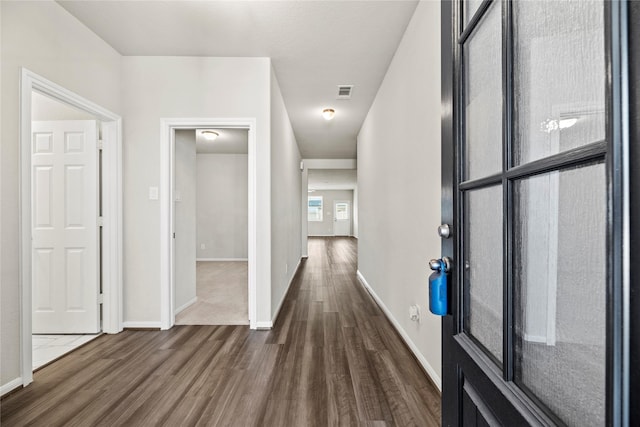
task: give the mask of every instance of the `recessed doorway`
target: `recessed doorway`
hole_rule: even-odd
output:
[[[246,161],[247,201],[246,207],[247,218],[246,259],[234,259],[230,261],[243,261],[247,263],[246,274],[248,324],[252,330],[261,326],[257,321],[257,285],[258,279],[256,274],[257,252],[257,214],[256,149],[255,118],[222,119],[180,118],[176,119],[161,119],[161,175],[160,198],[162,207],[161,216],[161,328],[169,330],[176,322],[176,309],[187,309],[177,303],[176,272],[179,267],[176,263],[176,250],[180,250],[176,239],[179,231],[176,227],[175,216],[180,213],[176,211],[176,196],[182,200],[182,193],[175,187],[176,165],[176,140],[181,130],[208,130],[220,134],[229,130],[241,129],[245,132],[247,143]],[[195,246],[187,242],[188,251],[200,251],[201,245]],[[195,303],[194,297],[185,301]],[[205,250],[209,247],[205,241]],[[193,219],[191,227],[196,223]]]
[[[174,303],[175,325],[249,325],[248,304],[248,129],[222,128],[202,128],[198,129],[179,129],[175,131],[174,182],[174,273]]]
[[[121,118],[76,94],[24,68],[21,73],[20,122],[21,174],[20,261],[22,306],[20,328],[22,385],[26,386],[32,382],[34,365],[43,361],[40,356],[35,360],[33,334],[95,335],[101,332],[116,333],[122,330],[122,208],[121,143]]]

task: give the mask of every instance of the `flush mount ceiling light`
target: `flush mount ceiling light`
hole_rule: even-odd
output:
[[[209,130],[205,130],[201,132],[201,134],[206,140],[210,141],[214,141],[219,135],[219,133],[214,131]]]
[[[335,115],[335,110],[331,108],[327,108],[322,111],[322,115],[325,120],[331,120]]]

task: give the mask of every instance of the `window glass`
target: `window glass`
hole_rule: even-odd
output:
[[[319,221],[317,222],[323,221],[323,200],[322,196],[308,196],[308,221]]]
[[[522,164],[605,139],[605,76],[604,9],[602,1],[581,0],[544,2],[526,1],[513,3],[514,27],[514,102],[515,136],[514,158],[516,164]]]
[[[501,172],[502,168],[502,30],[500,3],[495,3],[490,8],[478,27],[466,42],[463,49],[464,61],[464,79],[465,103],[464,118],[465,130],[464,134],[465,142],[465,180],[476,179]]]
[[[495,186],[466,192],[465,197],[465,206],[464,237],[465,247],[464,258],[465,314],[464,323],[465,331],[478,340],[498,361],[502,361],[503,341],[503,276],[502,271],[503,259],[502,186]]]
[[[516,382],[533,393],[569,426],[592,426],[605,425],[606,333],[606,252],[606,170],[603,163],[538,175],[517,182],[515,186],[515,237],[514,241],[515,261],[515,346]]]

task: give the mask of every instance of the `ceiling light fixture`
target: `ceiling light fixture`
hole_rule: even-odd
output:
[[[325,120],[331,120],[335,115],[335,110],[331,108],[327,108],[322,111],[322,115]]]
[[[573,126],[578,122],[578,118],[565,118],[563,119],[548,119],[541,124],[541,131],[548,133],[569,128]]]
[[[202,136],[209,141],[214,141],[219,135],[219,133],[214,131],[209,130],[205,130],[201,132],[201,134]]]

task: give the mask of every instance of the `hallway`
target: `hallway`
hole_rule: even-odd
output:
[[[374,425],[423,426],[440,425],[440,396],[375,303],[356,279],[357,241],[351,238],[309,238],[309,259],[304,261],[292,285],[274,329],[270,331],[252,331],[242,326],[177,326],[167,331],[128,331],[115,335],[104,335],[69,355],[35,373],[33,384],[2,399],[1,418],[3,426],[24,425],[220,425],[241,426]]]

